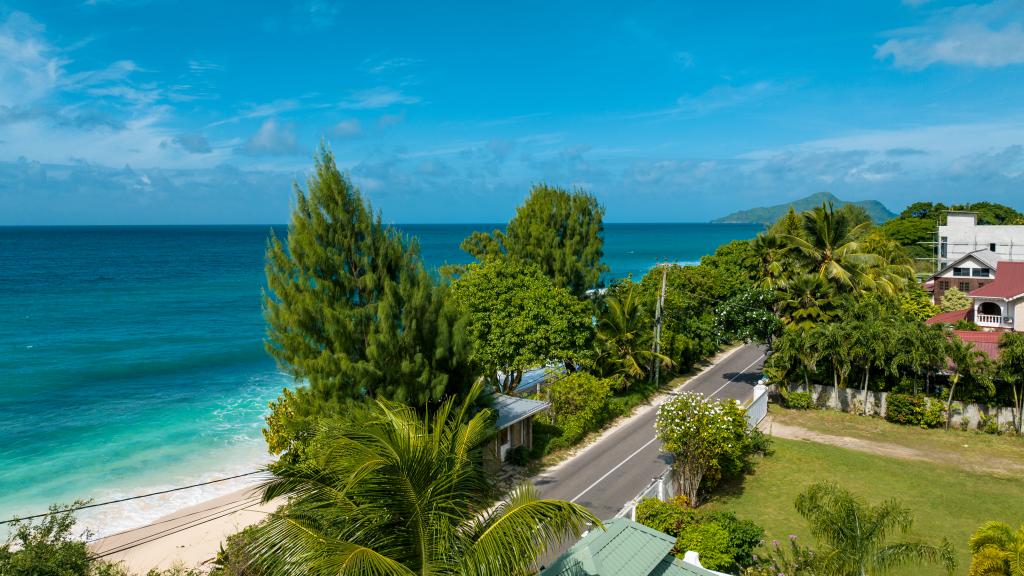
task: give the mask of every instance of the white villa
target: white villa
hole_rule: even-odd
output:
[[[994,271],[994,279],[988,282],[983,282],[967,294],[973,304],[970,309],[944,313],[929,319],[928,323],[954,324],[961,319],[974,322],[984,331],[1024,331],[1024,273],[1024,262],[999,261]],[[943,276],[936,276],[934,289],[937,295],[943,288]],[[972,255],[968,256],[959,261],[967,268]]]
[[[1024,225],[977,225],[977,213],[964,211],[948,211],[946,224],[938,227],[937,239],[938,243],[938,267],[941,271],[969,254],[985,251],[990,252],[995,261],[1024,261]]]

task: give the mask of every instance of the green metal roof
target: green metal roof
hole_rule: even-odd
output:
[[[542,571],[540,576],[709,576],[715,573],[685,563],[670,554],[675,542],[673,537],[640,524],[624,518],[615,518],[604,523],[605,530],[593,529],[549,567]]]

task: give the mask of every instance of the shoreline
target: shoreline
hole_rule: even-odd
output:
[[[277,500],[261,504],[257,488],[248,487],[193,505],[182,508],[144,526],[130,529],[101,538],[89,544],[90,552],[109,562],[121,562],[134,574],[143,575],[151,569],[166,569],[176,565],[192,568],[207,568],[215,558],[222,542],[229,536],[261,520],[284,502]]]

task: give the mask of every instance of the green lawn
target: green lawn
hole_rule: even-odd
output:
[[[970,534],[986,520],[1003,520],[1015,527],[1024,522],[1024,479],[1008,477],[997,477],[926,462],[893,459],[812,442],[774,439],[775,453],[759,462],[756,471],[738,483],[722,487],[709,506],[734,511],[738,516],[756,521],[766,529],[769,540],[786,541],[789,534],[796,534],[803,543],[814,543],[802,518],[796,514],[792,504],[796,496],[806,485],[818,480],[833,480],[863,496],[872,504],[891,497],[899,500],[915,513],[914,535],[933,541],[946,537],[956,548],[960,563],[957,574],[965,574],[969,563],[967,544]],[[933,567],[913,567],[897,572],[902,575],[945,573]]]

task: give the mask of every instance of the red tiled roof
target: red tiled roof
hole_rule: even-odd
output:
[[[954,324],[961,320],[967,320],[973,310],[971,309],[966,309],[964,310],[941,313],[925,321],[926,325],[941,324]]]
[[[968,296],[977,297],[992,297],[1008,299],[1024,294],[1024,262],[1015,262],[1002,261],[998,262],[994,281],[972,291]]]
[[[998,345],[1002,332],[988,332],[972,331],[954,330],[953,332],[962,340],[973,344],[976,349],[984,353],[993,360],[998,360],[1000,352]]]

